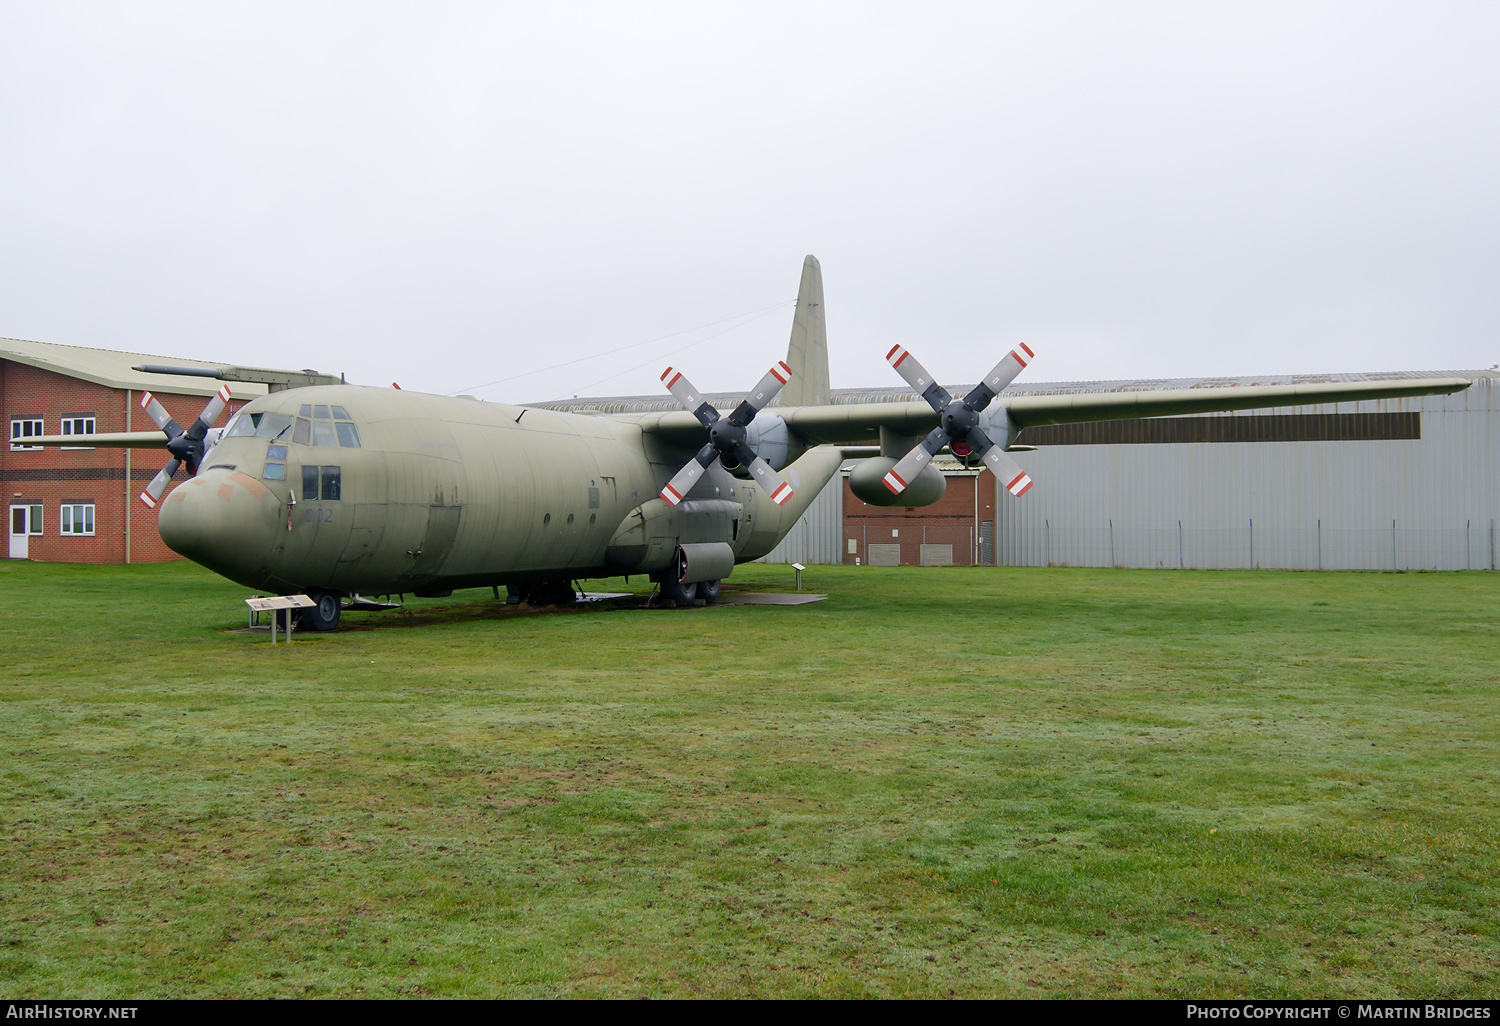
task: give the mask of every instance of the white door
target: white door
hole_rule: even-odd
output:
[[[24,559],[28,557],[28,538],[31,531],[31,506],[10,506],[10,535],[9,554],[10,558]]]

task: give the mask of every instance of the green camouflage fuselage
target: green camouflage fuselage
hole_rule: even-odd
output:
[[[209,452],[197,477],[174,490],[162,505],[158,527],[172,549],[247,587],[287,593],[311,589],[370,594],[441,594],[456,588],[653,573],[666,571],[679,544],[725,543],[738,563],[765,556],[785,535],[841,464],[840,451],[831,447],[812,448],[782,472],[798,492],[786,506],[775,505],[753,485],[714,465],[681,505],[669,508],[657,494],[692,452],[662,441],[629,419],[574,414],[385,389],[340,385],[288,390],[256,400],[241,411],[240,431],[259,421],[262,434],[229,434]],[[346,411],[347,425],[314,421],[311,433],[296,417],[308,409]]]

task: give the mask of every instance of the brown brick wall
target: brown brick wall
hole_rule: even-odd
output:
[[[11,361],[0,360],[0,423],[6,436],[0,446],[0,485],[5,493],[7,549],[0,549],[0,557],[8,554],[10,505],[43,505],[43,534],[29,537],[28,557],[35,560],[98,563],[125,563],[128,516],[130,562],[149,562],[181,558],[163,545],[156,527],[156,511],[146,508],[136,496],[169,459],[164,448],[11,451],[9,441],[11,419],[41,417],[44,435],[60,434],[63,416],[93,415],[97,433],[154,430],[151,420],[139,406],[140,391],[116,389]],[[91,503],[95,506],[95,535],[62,537],[60,504]],[[193,422],[207,401],[203,396],[153,393],[172,417],[185,426]],[[222,426],[245,402],[232,401],[215,426]],[[173,486],[187,479],[185,470],[178,470]]]
[[[937,503],[923,507],[880,507],[867,504],[852,494],[846,477],[843,482],[844,498],[844,563],[852,565],[857,557],[864,565],[869,563],[867,548],[868,544],[900,544],[902,565],[920,565],[920,545],[925,544],[952,544],[954,565],[973,564],[977,537],[975,522],[975,488],[979,490],[979,520],[994,522],[994,476],[984,472],[976,477],[948,477],[946,494]],[[848,551],[851,539],[855,544],[855,552]]]

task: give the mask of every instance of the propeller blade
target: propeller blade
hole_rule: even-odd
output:
[[[1008,385],[1013,381],[1035,356],[1034,352],[1023,343],[1004,357],[980,383],[965,397],[964,402],[971,410],[982,411]]]
[[[920,362],[901,346],[896,344],[887,354],[887,360],[926,402],[940,413],[952,399],[951,395],[934,381],[930,374]]]
[[[669,366],[660,378],[669,390],[709,430],[710,442],[660,491],[660,497],[672,506],[679,504],[716,457],[729,467],[742,465],[777,505],[784,505],[794,494],[792,487],[745,442],[747,425],[763,407],[773,400],[792,375],[786,363],[778,361],[728,418],[721,420],[718,413],[680,372]]]
[[[1029,476],[990,439],[979,426],[982,419],[978,416],[1036,355],[1024,342],[1008,353],[956,408],[951,396],[933,383],[927,371],[898,344],[889,351],[887,359],[939,414],[940,425],[898,462],[884,478],[884,484],[898,496],[945,445],[950,445],[954,456],[967,465],[976,457],[990,467],[1013,495],[1021,496],[1033,483]]]
[[[766,494],[778,505],[783,505],[793,497],[794,491],[767,461],[762,458],[746,443],[740,442],[734,448],[734,456]]]
[[[189,433],[201,439],[206,432],[214,423],[227,404],[230,398],[230,391],[227,385],[221,387],[204,408],[199,417],[189,429]]]
[[[172,477],[181,464],[181,460],[172,458],[151,481],[144,491],[140,493],[139,498],[147,507],[152,508],[157,506]]]
[[[661,375],[661,379],[669,391],[687,409],[694,414],[705,427],[711,427],[719,418],[718,412],[712,407],[680,372],[669,366]]]
[[[794,491],[764,459],[757,456],[748,467],[753,478],[777,505],[785,505],[794,495]]]
[[[981,458],[1005,485],[1008,491],[1019,497],[1032,487],[1033,481],[999,446],[991,445]]]
[[[906,489],[911,481],[930,463],[932,459],[949,441],[949,436],[940,428],[934,430],[903,457],[886,475],[883,482],[892,493],[898,495]]]
[[[169,429],[169,425],[175,424],[171,417],[151,393],[148,391],[143,393],[140,401],[140,405],[160,430],[166,432],[170,438],[176,435]]]
[[[717,456],[717,452],[712,445],[705,445],[671,480],[660,492],[660,497],[673,507],[679,504]]]
[[[738,426],[745,426],[753,419],[755,415],[775,398],[793,374],[784,361],[778,361],[766,374],[741,404],[730,414],[730,422]]]
[[[185,431],[181,431],[177,437],[169,440],[168,451],[185,461],[190,475],[195,476],[202,458],[209,447],[204,444],[204,439],[213,423],[227,404],[230,394],[228,387],[224,385],[210,400],[198,418]]]

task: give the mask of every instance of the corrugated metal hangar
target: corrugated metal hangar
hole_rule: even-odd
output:
[[[1497,374],[1487,371],[1443,372],[1475,381],[1469,389],[1452,395],[1027,430],[1017,440],[1040,448],[1019,458],[1038,485],[1019,500],[1002,494],[997,529],[998,559],[1004,564],[1206,568],[1377,569],[1494,569],[1496,561],[1495,519],[1500,502],[1500,421],[1495,406]],[[1209,387],[1272,382],[1247,378],[1233,380],[1109,383],[1058,387],[1091,390],[1100,387]],[[1301,380],[1371,380],[1394,375],[1338,375]]]
[[[926,508],[867,507],[843,488],[828,487],[790,536],[765,559],[809,563],[925,563],[1192,568],[1392,569],[1495,569],[1497,552],[1496,519],[1500,504],[1500,428],[1494,371],[1462,370],[1196,379],[1071,382],[1012,387],[1001,396],[1378,380],[1406,377],[1463,377],[1475,381],[1471,388],[1452,395],[1026,429],[1015,442],[1038,447],[1015,457],[1037,484],[1021,498],[1011,497],[994,478],[948,464],[949,492],[940,503]],[[673,408],[671,400],[653,395],[547,405],[611,412]],[[911,390],[894,389],[834,391],[831,403],[914,401]],[[741,397],[724,395],[709,400],[727,410]]]

